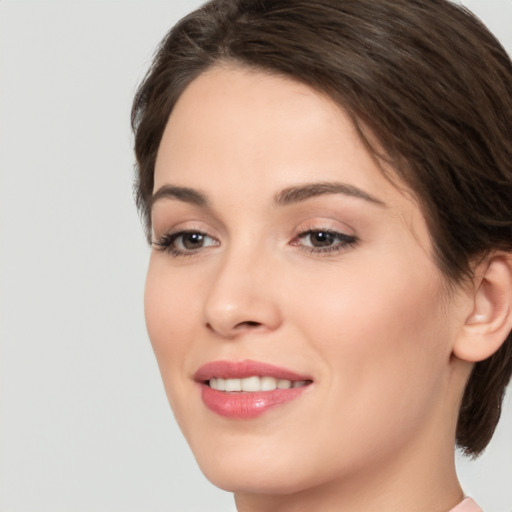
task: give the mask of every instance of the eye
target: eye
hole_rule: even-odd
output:
[[[204,232],[196,231],[182,231],[174,233],[166,234],[154,243],[157,249],[164,251],[168,251],[172,256],[188,255],[192,255],[205,248],[219,245],[218,241]]]
[[[318,253],[335,251],[339,251],[345,248],[355,245],[358,239],[354,236],[330,230],[322,229],[316,230],[309,230],[298,235],[298,236],[292,243],[292,245],[300,246],[314,253]]]

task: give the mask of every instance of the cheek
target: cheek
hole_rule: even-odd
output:
[[[316,349],[328,363],[329,378],[337,384],[333,387],[349,391],[342,395],[344,399],[366,405],[361,410],[373,410],[387,403],[405,407],[408,402],[423,398],[429,401],[439,391],[441,373],[446,369],[450,354],[451,332],[445,321],[445,311],[443,307],[443,289],[437,269],[428,261],[412,266],[411,259],[400,261],[396,258],[379,260],[379,266],[367,264],[362,257],[357,265],[350,265],[350,272],[324,277],[316,282],[315,291],[306,303],[297,303],[296,314],[308,339],[316,340]]]
[[[199,312],[198,307],[197,293],[192,293],[194,288],[190,281],[181,282],[175,273],[170,272],[164,262],[151,260],[148,270],[144,298],[144,306],[147,330],[159,365],[166,389],[169,379],[179,382],[180,372],[175,371],[177,367],[182,372],[184,358],[189,350],[189,345],[193,339],[193,329],[197,325]]]
[[[327,337],[333,342],[333,348],[344,346],[348,348],[354,343],[356,349],[366,347],[378,350],[391,344],[409,346],[417,345],[411,338],[442,326],[442,317],[443,291],[437,270],[430,264],[418,265],[413,268],[410,260],[400,261],[395,258],[391,261],[365,261],[362,257],[359,262],[321,274],[317,273],[313,280],[302,279],[301,290],[289,295],[297,298],[295,305],[305,325],[309,325],[309,329],[328,329],[332,335]]]
[[[324,417],[328,420],[311,426],[318,438],[332,440],[331,452],[335,454],[333,464],[345,458],[356,460],[361,464],[369,460],[387,456],[422,429],[437,415],[437,408],[443,399],[450,351],[450,332],[444,320],[443,291],[435,268],[427,265],[417,271],[404,266],[397,261],[392,265],[382,261],[382,271],[366,265],[361,260],[361,267],[353,265],[345,275],[338,271],[336,276],[317,276],[314,293],[308,299],[295,302],[294,316],[304,339],[308,339],[315,352],[311,359],[323,361],[322,379],[325,398],[311,414],[312,418]],[[326,453],[326,461],[333,457]],[[289,296],[302,296],[299,292]],[[304,290],[313,288],[309,284]]]
[[[147,330],[156,358],[167,397],[176,419],[182,430],[185,424],[184,418],[187,410],[185,397],[190,396],[191,388],[189,359],[194,353],[194,341],[197,337],[196,332],[200,318],[199,303],[195,283],[188,280],[180,279],[180,274],[170,270],[167,264],[159,258],[151,258],[148,270],[144,298],[144,306]]]

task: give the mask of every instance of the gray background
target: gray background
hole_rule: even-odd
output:
[[[176,20],[201,2],[195,1],[0,1],[0,217],[1,239],[0,282],[1,306],[0,385],[0,512],[43,512],[220,511],[233,509],[231,496],[214,488],[201,475],[171,416],[145,330],[142,307],[143,284],[148,252],[132,199],[132,138],[129,128],[129,110],[135,87],[143,75],[156,44]],[[512,399],[509,392],[502,422],[491,445],[480,461],[458,463],[464,487],[489,512],[512,512]],[[465,3],[475,10],[512,52],[512,0],[469,0]]]

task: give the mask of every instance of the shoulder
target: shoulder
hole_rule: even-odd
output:
[[[470,498],[466,498],[461,502],[454,508],[449,511],[450,512],[483,512],[481,508]]]

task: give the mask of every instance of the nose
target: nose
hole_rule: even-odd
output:
[[[254,332],[269,332],[278,328],[282,321],[282,317],[278,297],[280,293],[278,281],[276,277],[276,267],[262,255],[232,254],[228,254],[215,270],[204,305],[204,315],[206,328],[225,338],[234,338],[245,333]]]

